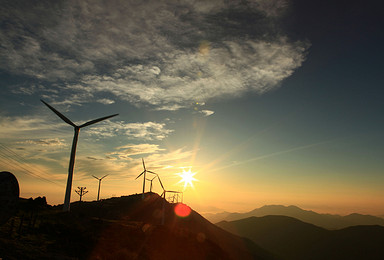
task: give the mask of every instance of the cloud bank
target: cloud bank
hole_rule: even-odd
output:
[[[289,2],[281,0],[227,1],[222,0],[208,1],[174,1],[156,0],[132,2],[123,0],[99,2],[82,0],[70,1],[40,1],[36,4],[29,1],[5,1],[0,12],[1,22],[0,40],[2,44],[0,51],[0,69],[12,74],[17,74],[29,77],[39,82],[39,87],[27,90],[21,86],[19,90],[26,94],[38,93],[49,95],[56,101],[66,103],[62,96],[79,103],[96,101],[105,104],[111,104],[117,99],[124,100],[139,106],[145,105],[156,109],[175,110],[190,106],[194,102],[205,102],[217,99],[238,97],[248,92],[263,93],[279,86],[282,81],[293,73],[303,63],[308,43],[288,39],[279,27],[279,17],[283,15]],[[113,98],[103,98],[107,94]],[[62,95],[55,94],[59,90]]]

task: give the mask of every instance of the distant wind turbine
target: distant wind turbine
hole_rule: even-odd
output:
[[[89,121],[79,126],[76,125],[70,120],[54,108],[44,101],[40,100],[50,109],[65,122],[70,125],[74,127],[74,134],[71,152],[68,172],[68,176],[66,188],[65,198],[64,202],[63,211],[70,211],[70,204],[71,190],[72,184],[73,174],[75,159],[76,150],[78,138],[79,133],[81,128],[94,124],[107,119],[118,115],[119,114],[115,114],[108,116]]]
[[[143,182],[143,186],[142,197],[144,200],[145,186],[145,181],[147,180],[146,178],[146,174],[147,172],[151,173],[155,175],[157,175],[157,174],[151,171],[147,170],[145,166],[144,160],[142,157],[142,162],[144,170],[141,174],[136,177],[135,180],[137,179],[144,174]]]
[[[164,200],[168,200],[166,198],[166,193],[171,193],[174,195],[168,198],[171,200],[168,202],[173,203],[177,203],[181,202],[179,201],[180,199],[182,204],[183,200],[183,192],[181,191],[164,190],[163,190],[163,192],[160,196],[164,198]]]
[[[100,178],[99,178],[93,175],[91,175],[99,181],[98,191],[97,200],[98,201],[99,201],[100,187],[102,179],[103,179],[108,176],[108,174],[104,176]]]
[[[166,199],[166,193],[172,193],[174,194],[172,198],[172,203],[177,202],[179,202],[180,196],[179,194],[181,194],[181,203],[183,200],[183,192],[179,191],[166,190],[164,187],[159,175],[157,173],[156,176],[158,179],[161,186],[163,190],[162,194],[159,196],[164,198],[165,201]]]
[[[158,177],[157,175],[151,179],[146,178],[146,180],[150,181],[150,192],[152,192],[153,180]]]

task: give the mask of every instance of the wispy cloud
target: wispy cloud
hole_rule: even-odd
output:
[[[142,166],[141,159],[134,159],[128,156],[142,154],[139,152],[136,154],[130,154],[117,151],[110,154],[106,154],[107,156],[103,158],[99,156],[78,156],[76,163],[76,169],[84,178],[93,174],[103,174],[108,173],[112,175],[123,177],[123,176],[131,178],[142,171]],[[142,148],[146,149],[144,158],[145,160],[145,164],[152,170],[157,171],[164,176],[168,176],[172,175],[169,170],[169,165],[178,166],[180,162],[190,158],[193,154],[193,151],[189,151],[182,148],[171,151],[169,151],[162,149],[155,145],[145,144],[135,146],[131,146],[135,149],[141,146]],[[168,169],[164,172],[161,170]],[[112,156],[113,160],[108,156]],[[175,170],[179,170],[176,166]],[[153,150],[150,150],[152,146]]]
[[[23,144],[37,145],[48,146],[64,146],[68,145],[64,143],[64,139],[54,138],[50,138],[48,139],[28,140],[22,141],[20,141],[16,143]]]
[[[166,123],[149,122],[139,123],[125,123],[121,121],[114,122],[109,120],[107,123],[103,123],[96,126],[90,129],[84,130],[87,134],[100,136],[103,137],[110,137],[118,135],[122,135],[127,137],[129,139],[152,140],[162,140],[174,131],[166,128]]]
[[[200,113],[201,113],[205,116],[209,116],[215,113],[213,112],[215,111],[207,110],[201,110]]]
[[[159,145],[153,144],[143,143],[145,144],[130,144],[119,147],[116,148],[117,151],[108,154],[108,156],[113,155],[117,156],[121,159],[126,159],[131,157],[129,156],[136,155],[151,154],[163,151],[166,149],[159,148]]]
[[[53,130],[57,130],[61,127],[66,126],[66,124],[61,122],[54,124],[47,121],[47,119],[41,116],[17,116],[11,117],[7,116],[1,117],[0,115],[0,136],[9,139],[14,138],[25,141],[29,139],[54,139]],[[48,134],[50,130],[51,134]]]
[[[97,100],[97,102],[108,105],[115,103],[115,101],[110,99],[102,98],[104,99],[101,99]]]
[[[0,117],[0,135],[9,139],[14,139],[20,144],[24,144],[55,145],[63,145],[63,139],[58,139],[58,130],[62,137],[72,137],[72,132],[66,130],[70,127],[66,123],[62,122],[58,119],[54,123],[50,121],[45,117],[41,116],[20,116],[6,117]],[[113,121],[107,120],[100,123],[89,128],[84,129],[84,134],[100,137],[113,137],[119,135],[126,136],[127,139],[144,140],[162,140],[174,131],[167,128],[166,123],[150,122],[125,123],[124,121]]]
[[[204,102],[220,98],[230,98],[243,95],[247,92],[263,93],[279,86],[282,80],[290,76],[303,63],[308,43],[288,39],[279,28],[279,17],[286,9],[287,1],[281,0],[226,1],[222,0],[208,1],[168,1],[156,0],[133,3],[129,1],[109,1],[102,4],[91,1],[72,0],[64,2],[46,2],[34,5],[29,1],[25,1],[21,4],[3,4],[0,13],[1,24],[0,38],[2,45],[0,52],[0,68],[14,74],[26,75],[42,82],[33,88],[20,87],[18,91],[27,94],[37,92],[42,95],[49,93],[56,102],[64,104],[70,100],[72,104],[80,104],[84,102],[99,102],[110,105],[114,100],[101,97],[106,93],[112,94],[113,99],[125,100],[137,105],[147,105],[160,110],[174,110],[190,106],[194,102]],[[60,89],[61,96],[51,92]]]

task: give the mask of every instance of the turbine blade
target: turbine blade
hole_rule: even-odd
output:
[[[157,175],[158,178],[161,186],[163,190],[165,190],[161,180],[159,176]]]
[[[152,171],[147,170],[147,172],[157,175],[158,174]]]
[[[146,170],[145,163],[144,164],[144,159],[142,157],[142,162],[144,170]]]
[[[108,176],[109,174],[106,175],[101,178],[102,179]]]
[[[93,177],[99,180],[99,178],[93,175],[92,174]]]
[[[118,115],[119,114],[115,114],[113,115],[112,115],[100,118],[93,120],[90,121],[83,124],[78,127],[80,128],[85,127],[96,123],[107,119]]]
[[[135,180],[139,178],[139,177],[145,173],[145,171],[143,171],[140,175],[135,178]]]
[[[77,127],[74,123],[58,111],[47,103],[41,99],[40,98],[41,102],[42,102],[49,108],[58,116],[64,121],[68,124],[74,126],[72,127]]]

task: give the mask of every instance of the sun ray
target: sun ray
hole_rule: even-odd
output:
[[[178,174],[182,179],[177,183],[184,183],[184,190],[186,189],[188,185],[194,188],[193,181],[199,181],[193,177],[197,174],[190,171],[192,170],[190,169],[187,171],[186,172],[184,168],[183,171],[183,172]]]

